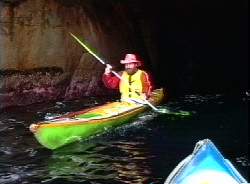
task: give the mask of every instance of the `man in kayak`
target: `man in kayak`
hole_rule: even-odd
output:
[[[106,66],[105,71],[102,78],[104,85],[108,88],[114,89],[118,89],[118,87],[121,94],[121,100],[124,101],[128,101],[129,99],[133,99],[138,101],[142,101],[148,98],[150,95],[152,88],[150,80],[148,75],[145,71],[141,70],[138,68],[142,63],[135,54],[126,54],[125,59],[120,61],[121,64],[124,64],[125,68],[125,70],[118,73],[121,77],[121,79],[111,73],[112,68],[108,63]]]

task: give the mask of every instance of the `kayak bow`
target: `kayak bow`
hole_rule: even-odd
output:
[[[232,184],[247,183],[247,182],[236,169],[228,159],[225,159],[219,151],[212,142],[208,138],[198,142],[195,147],[193,153],[180,162],[174,170],[170,174],[166,180],[164,184],[222,184]]]

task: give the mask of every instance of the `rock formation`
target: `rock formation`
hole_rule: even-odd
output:
[[[99,63],[80,46],[69,34],[71,31],[86,43],[100,56],[119,70],[120,68],[119,60],[123,58],[126,52],[139,52],[143,49],[142,42],[134,25],[137,23],[133,16],[133,11],[126,4],[121,1],[114,1],[108,0],[104,2],[100,2],[96,0],[86,0],[82,1],[76,0],[69,1],[65,0],[11,0],[0,1],[0,108],[15,105],[24,105],[44,101],[60,99],[68,99],[77,98],[90,95],[102,95],[110,92],[102,86],[101,77],[104,67]]]

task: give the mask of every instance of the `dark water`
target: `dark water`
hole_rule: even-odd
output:
[[[71,102],[60,102],[34,105],[25,107],[13,108],[0,112],[0,184],[8,184],[64,183],[109,184],[120,184],[124,183],[135,184],[139,183],[152,184],[163,183],[167,176],[182,159],[192,152],[195,144],[199,140],[207,138],[211,139],[224,156],[230,160],[244,177],[248,180],[248,171],[249,167],[248,154],[248,123],[247,104],[249,99],[244,95],[232,97],[233,96],[217,95],[188,95],[177,99],[173,99],[162,106],[177,112],[181,110],[192,112],[193,116],[160,115],[151,111],[143,114],[130,124],[115,129],[90,140],[74,143],[55,151],[48,150],[39,145],[33,136],[29,131],[28,127],[32,123],[67,113],[103,103],[109,99],[102,100],[97,98],[92,98],[84,100]]]

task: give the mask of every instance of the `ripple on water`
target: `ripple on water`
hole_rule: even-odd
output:
[[[6,184],[15,183],[19,181],[20,180],[20,176],[18,174],[8,173],[3,173],[5,174],[0,174],[0,183],[2,184]]]
[[[249,167],[250,165],[249,161],[248,160],[247,156],[240,156],[242,157],[237,157],[236,160],[236,162],[240,163],[243,167]]]
[[[12,153],[12,148],[10,147],[0,147],[0,154],[1,156],[6,155],[12,155],[13,151]]]

